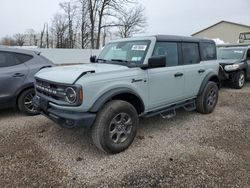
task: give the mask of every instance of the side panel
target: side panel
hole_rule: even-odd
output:
[[[7,67],[0,68],[0,88],[1,86],[0,93],[0,102],[2,102],[6,100],[14,97],[19,88],[21,88],[28,73],[28,69],[24,64],[20,64],[15,66]]]
[[[148,70],[149,84],[149,109],[152,109],[167,105],[173,102],[182,100],[184,98],[183,94],[184,90],[184,72],[183,66],[175,66],[173,67],[168,67],[152,69]],[[178,74],[183,74],[182,76],[175,76]]]
[[[50,105],[54,106],[60,109],[65,109],[80,112],[85,112],[89,111],[96,101],[105,94],[112,90],[120,88],[128,90],[140,97],[143,102],[146,110],[148,107],[148,100],[149,102],[148,93],[148,84],[147,71],[139,68],[134,68],[123,71],[110,72],[110,74],[105,73],[93,74],[89,74],[84,76],[77,81],[76,84],[82,85],[83,91],[83,102],[81,106],[77,107],[64,107],[56,105],[52,103]]]
[[[200,64],[185,65],[184,67],[185,71],[185,94],[186,98],[194,97],[198,95],[197,94],[199,90],[200,86],[206,75],[207,71],[204,65],[200,63]]]

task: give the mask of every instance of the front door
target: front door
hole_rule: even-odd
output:
[[[183,99],[184,84],[185,78],[183,66],[180,66],[179,62],[178,51],[178,44],[175,42],[157,42],[152,56],[166,56],[167,66],[162,68],[148,69],[149,87],[149,104],[151,110],[169,105],[174,102],[179,101]]]

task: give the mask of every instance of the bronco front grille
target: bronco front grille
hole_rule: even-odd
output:
[[[59,100],[64,101],[65,99],[66,94],[65,91],[65,86],[61,86],[57,84],[51,83],[50,82],[37,79],[36,80],[35,87],[37,92],[46,96],[52,98],[56,100]]]

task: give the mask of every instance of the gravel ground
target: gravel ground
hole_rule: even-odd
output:
[[[250,187],[250,82],[243,90],[235,90],[228,88],[223,88],[220,93],[219,103],[214,113],[210,115],[202,115],[195,112],[186,112],[178,109],[176,118],[168,120],[162,119],[158,116],[153,118],[141,120],[137,136],[131,147],[123,153],[115,155],[107,155],[97,150],[93,145],[87,132],[82,129],[65,130],[61,128],[42,116],[26,117],[11,110],[0,111],[0,187],[128,187]]]

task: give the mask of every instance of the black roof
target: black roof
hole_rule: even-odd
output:
[[[158,42],[159,41],[174,41],[189,42],[205,42],[216,43],[213,40],[200,38],[194,37],[183,36],[167,35],[155,35],[155,36]]]

